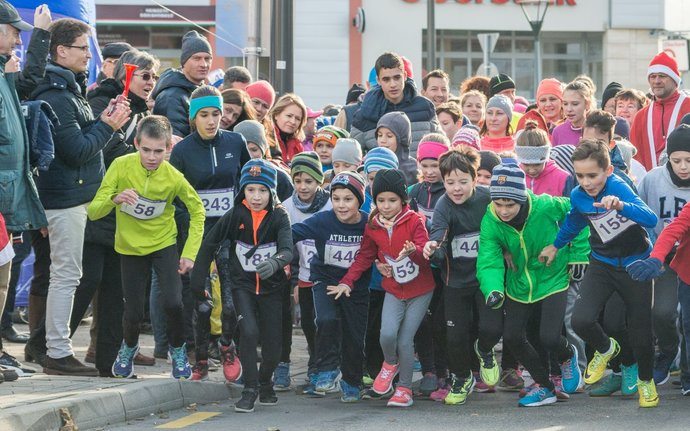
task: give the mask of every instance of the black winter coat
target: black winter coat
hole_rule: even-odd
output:
[[[184,138],[190,134],[189,113],[190,98],[191,94],[198,86],[187,79],[183,73],[177,69],[169,69],[163,73],[152,94],[155,101],[153,113],[157,115],[162,115],[168,118],[172,126],[174,135]]]

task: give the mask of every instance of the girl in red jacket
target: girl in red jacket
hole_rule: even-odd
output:
[[[429,262],[423,258],[423,248],[428,239],[423,216],[409,209],[405,178],[401,171],[393,169],[379,170],[371,187],[375,206],[365,230],[360,250],[353,264],[338,286],[328,286],[329,294],[336,295],[336,299],[342,294],[349,295],[356,280],[372,267],[375,260],[383,276],[382,286],[386,293],[383,306],[380,341],[384,356],[384,361],[371,389],[382,396],[391,390],[394,377],[399,374],[399,382],[393,397],[388,401],[388,406],[408,407],[414,403],[411,388],[414,359],[414,336],[427,310],[435,286]]]

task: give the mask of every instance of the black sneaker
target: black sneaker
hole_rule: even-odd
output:
[[[3,377],[3,381],[7,382],[16,381],[19,377],[17,372],[13,369],[8,368],[0,366],[0,373]]]
[[[234,408],[236,412],[249,413],[253,412],[255,403],[258,395],[256,389],[245,389],[242,393],[241,399],[236,403]]]
[[[278,400],[274,390],[272,386],[262,386],[260,390],[259,399],[259,404],[269,406],[277,404]]]
[[[36,370],[32,368],[25,366],[20,362],[13,356],[6,352],[1,352],[3,356],[0,356],[0,366],[15,371],[18,376],[25,376],[30,375],[36,372]],[[5,379],[9,382],[10,380]]]

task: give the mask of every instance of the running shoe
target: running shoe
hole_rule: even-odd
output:
[[[636,363],[628,367],[621,364],[621,369],[622,381],[620,389],[623,396],[628,397],[633,396],[638,393],[637,382],[638,384],[638,366]]]
[[[364,400],[373,399],[389,399],[394,393],[394,391],[392,387],[387,393],[383,394],[379,394],[375,392],[372,388],[369,388],[362,391],[361,395],[361,399],[366,399]]]
[[[382,395],[388,392],[392,388],[393,380],[398,372],[398,364],[393,365],[389,364],[384,361],[382,365],[381,369],[374,382],[372,388],[375,392]]]
[[[571,346],[572,354],[571,358],[564,362],[560,366],[563,392],[570,394],[575,393],[580,385],[581,385],[582,377],[578,364],[578,354],[577,349],[573,346]]]
[[[586,384],[593,384],[600,380],[604,375],[608,362],[620,353],[620,347],[616,340],[610,337],[610,344],[609,353],[601,353],[596,351],[593,358],[589,363],[586,370],[584,380]]]
[[[413,405],[413,400],[412,389],[398,386],[393,395],[390,399],[387,404],[388,407],[408,407]]]
[[[185,343],[181,347],[169,347],[170,355],[172,363],[172,369],[171,373],[173,378],[181,380],[185,380],[190,379],[192,375],[192,371],[187,354]]]
[[[690,385],[683,385],[681,388],[681,394],[684,396],[690,396]]]
[[[437,376],[433,373],[429,372],[424,374],[420,384],[419,391],[420,395],[428,397],[433,392],[438,388],[438,381]]]
[[[476,382],[473,391],[479,393],[492,393],[496,392],[495,386],[490,386],[483,382],[481,376],[479,372],[473,372],[474,377]]]
[[[308,383],[304,386],[302,390],[302,394],[307,395],[318,396],[320,397],[326,394],[322,392],[316,392],[315,388],[318,378],[318,373],[308,373]]]
[[[341,397],[341,402],[346,403],[352,403],[360,401],[361,397],[361,392],[359,387],[354,386],[350,385],[345,381],[341,379],[340,381]]]
[[[512,368],[509,368],[502,371],[497,389],[504,391],[510,391],[517,392],[525,387],[525,383],[523,379],[519,376],[516,369]]]
[[[615,374],[611,373],[608,377],[595,387],[590,390],[589,395],[591,397],[607,397],[622,389],[622,385],[623,379],[621,374]]]
[[[521,407],[536,407],[556,403],[557,401],[557,396],[550,390],[546,388],[537,385],[524,397],[519,400],[518,405]]]
[[[368,374],[364,374],[362,378],[362,385],[365,387],[370,387],[373,385],[374,379]]]
[[[475,383],[474,375],[470,374],[470,376],[465,378],[458,378],[454,375],[452,375],[452,382],[450,391],[444,400],[444,404],[449,405],[461,405],[465,403],[468,395],[472,393]]]
[[[243,389],[242,395],[239,401],[235,403],[234,410],[237,412],[246,413],[250,413],[254,411],[254,406],[258,396],[257,390],[251,388]]]
[[[524,397],[529,393],[536,387],[538,387],[539,386],[535,383],[532,384],[527,386],[526,386],[519,391],[519,398],[523,398]]]
[[[664,384],[669,380],[671,367],[675,358],[670,358],[662,352],[658,352],[655,356],[654,366],[653,371],[653,377],[656,387]]]
[[[336,370],[319,372],[317,380],[316,379],[315,390],[316,392],[327,393],[333,393],[338,391],[338,383],[341,379],[342,375],[339,369],[334,369]]]
[[[207,360],[198,360],[192,367],[192,374],[191,381],[197,381],[208,380],[208,374],[209,368]]]
[[[637,384],[639,395],[639,406],[642,408],[657,407],[659,403],[659,399],[654,381],[653,379],[646,381],[638,380]]]
[[[476,340],[474,344],[474,350],[479,360],[480,368],[480,375],[483,382],[489,386],[494,386],[499,382],[500,374],[500,370],[495,358],[495,354],[493,349],[489,352],[480,352],[478,344],[478,340]]]
[[[284,362],[280,362],[276,368],[274,372],[273,381],[273,386],[274,390],[279,391],[286,391],[290,390],[291,383],[290,368],[290,363]]]
[[[273,385],[268,385],[264,386],[263,384],[260,388],[259,393],[259,405],[270,406],[277,405],[278,401]]]
[[[0,374],[1,380],[0,382],[10,382],[18,380],[18,373],[13,369],[0,366]]]
[[[112,375],[119,378],[131,378],[134,373],[134,364],[133,359],[136,355],[139,349],[138,345],[134,347],[128,347],[126,343],[123,341],[117,356],[111,368]]]
[[[518,368],[518,372],[524,383],[524,387],[529,387],[534,386],[535,382],[531,375],[529,371],[523,367]]]
[[[449,379],[439,379],[439,388],[435,391],[431,393],[429,397],[434,401],[438,401],[440,402],[444,401],[446,397],[450,391]]]
[[[227,381],[236,384],[242,375],[242,366],[235,347],[234,344],[228,346],[220,345],[220,354],[222,359],[223,371],[224,376]]]
[[[0,366],[10,369],[14,370],[19,377],[29,376],[33,375],[37,371],[34,369],[26,366],[19,361],[12,355],[4,351],[0,351]]]
[[[562,376],[554,375],[550,375],[549,379],[554,386],[554,391],[553,391],[556,395],[558,401],[565,401],[570,399],[570,395],[564,390],[562,380]]]

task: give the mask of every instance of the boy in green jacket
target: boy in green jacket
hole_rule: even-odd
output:
[[[558,232],[559,225],[570,209],[569,199],[544,195],[536,196],[526,189],[524,173],[514,163],[494,167],[490,189],[492,201],[481,223],[479,252],[477,264],[477,276],[489,307],[496,308],[505,307],[504,333],[504,341],[508,347],[529,372],[537,384],[519,402],[519,406],[530,407],[556,403],[556,391],[574,393],[580,384],[581,374],[577,364],[577,352],[562,334],[569,281],[568,265],[588,262],[589,249],[586,234],[581,234],[572,244],[568,253],[560,253],[549,267],[539,260],[539,255],[544,246],[550,244]],[[551,379],[542,359],[527,339],[526,328],[529,317],[536,309],[541,311],[540,340],[546,352],[555,354],[561,367],[562,381]],[[503,257],[505,251],[512,256],[513,268],[507,272]]]

